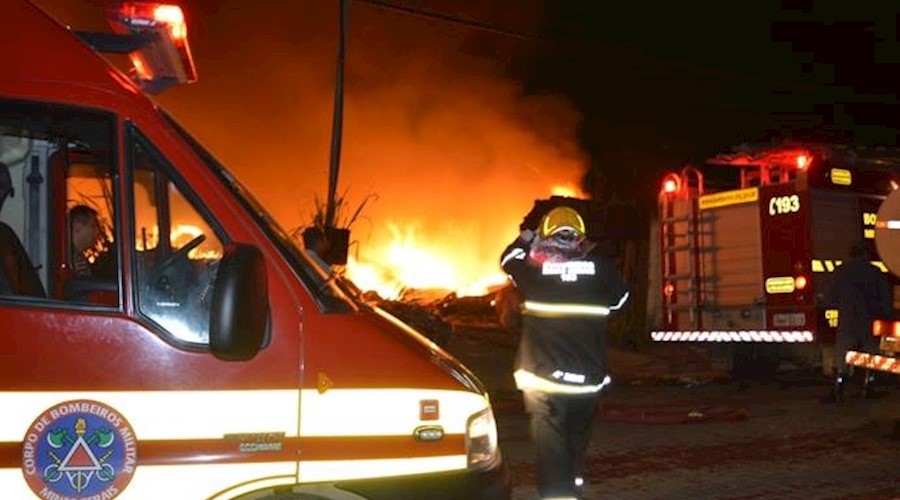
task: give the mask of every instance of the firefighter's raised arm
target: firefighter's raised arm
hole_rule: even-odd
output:
[[[531,245],[536,236],[534,231],[529,229],[523,229],[514,241],[501,253],[500,265],[503,270],[515,278],[516,273],[526,264]]]

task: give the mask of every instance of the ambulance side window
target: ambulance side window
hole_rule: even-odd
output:
[[[141,314],[166,331],[177,342],[203,346],[209,343],[209,320],[210,304],[217,267],[223,255],[223,240],[216,232],[188,193],[176,182],[170,166],[156,149],[135,130],[132,135],[131,158],[133,191],[138,306]]]
[[[56,305],[75,304],[79,306],[120,307],[120,274],[116,208],[116,152],[114,146],[115,117],[109,113],[82,108],[21,101],[0,100],[0,265],[0,299],[20,301],[31,300],[56,301]]]
[[[117,306],[119,301],[118,284],[118,254],[115,244],[115,223],[113,199],[113,181],[110,167],[92,155],[70,152],[70,163],[63,167],[65,174],[65,213],[60,212],[57,217],[64,220],[62,224],[67,228],[66,249],[63,266],[63,285],[62,298],[66,300],[97,305]]]

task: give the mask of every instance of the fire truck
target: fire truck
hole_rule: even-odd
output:
[[[110,31],[87,33],[70,30],[28,0],[0,1],[0,275],[0,487],[3,498],[84,499],[133,498],[333,498],[338,499],[509,498],[509,473],[499,450],[493,410],[484,386],[466,367],[428,339],[383,310],[359,300],[348,283],[330,276],[274,219],[240,182],[154,100],[151,94],[196,79],[183,11],[177,6],[142,2],[115,2],[106,9]]]
[[[896,316],[892,318],[882,318],[874,321],[872,333],[880,338],[880,353],[870,353],[854,351],[849,351],[846,356],[846,360],[849,365],[889,373],[900,374],[900,317]],[[882,204],[877,214],[875,225],[875,241],[877,249],[889,271],[895,276],[900,276],[900,190],[894,190]]]
[[[803,366],[820,366],[830,372],[834,337],[839,319],[836,309],[825,300],[836,268],[849,256],[851,244],[862,241],[874,247],[879,207],[888,194],[897,190],[900,170],[900,151],[888,148],[862,148],[822,143],[780,143],[742,146],[706,159],[701,165],[688,165],[664,177],[658,197],[658,220],[654,226],[658,243],[651,278],[658,299],[650,302],[650,314],[656,313],[658,327],[649,334],[654,342],[686,342],[705,347],[731,369],[773,373],[784,360]],[[875,259],[872,264],[887,272],[883,261]]]

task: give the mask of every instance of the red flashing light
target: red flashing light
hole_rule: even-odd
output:
[[[805,276],[798,276],[794,278],[795,285],[795,289],[800,290],[804,290],[809,282]]]
[[[198,80],[187,37],[187,25],[184,12],[180,6],[166,3],[135,1],[112,3],[107,10],[107,19],[113,31],[121,35],[135,35],[145,33],[153,33],[159,36],[129,54],[135,69],[136,78],[144,91],[152,93],[158,93],[178,83],[188,83]]]
[[[669,174],[665,179],[662,186],[663,192],[669,194],[674,193],[680,190],[681,186],[681,182],[679,178],[676,174]]]
[[[796,159],[796,164],[798,169],[802,170],[804,169],[809,165],[810,159],[808,156],[804,155],[798,155]]]

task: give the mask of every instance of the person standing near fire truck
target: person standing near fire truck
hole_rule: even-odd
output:
[[[501,266],[510,276],[523,297],[523,323],[514,376],[517,388],[523,392],[537,454],[539,494],[544,498],[575,498],[583,482],[583,467],[593,418],[596,412],[600,391],[611,382],[605,363],[605,341],[607,318],[624,305],[629,295],[625,284],[614,264],[600,253],[595,242],[588,239],[582,216],[572,208],[560,206],[550,210],[542,217],[538,229],[524,228],[502,254]]]
[[[835,344],[835,381],[831,392],[823,398],[823,402],[842,401],[848,372],[847,364],[845,358],[848,350],[855,349],[874,354],[878,353],[878,338],[872,334],[873,320],[891,317],[893,303],[891,283],[885,274],[872,265],[870,251],[864,243],[856,243],[851,246],[850,259],[838,268],[833,285],[827,298],[828,302],[838,307],[838,328]],[[871,396],[874,383],[874,374],[867,370],[863,383],[863,396]]]

